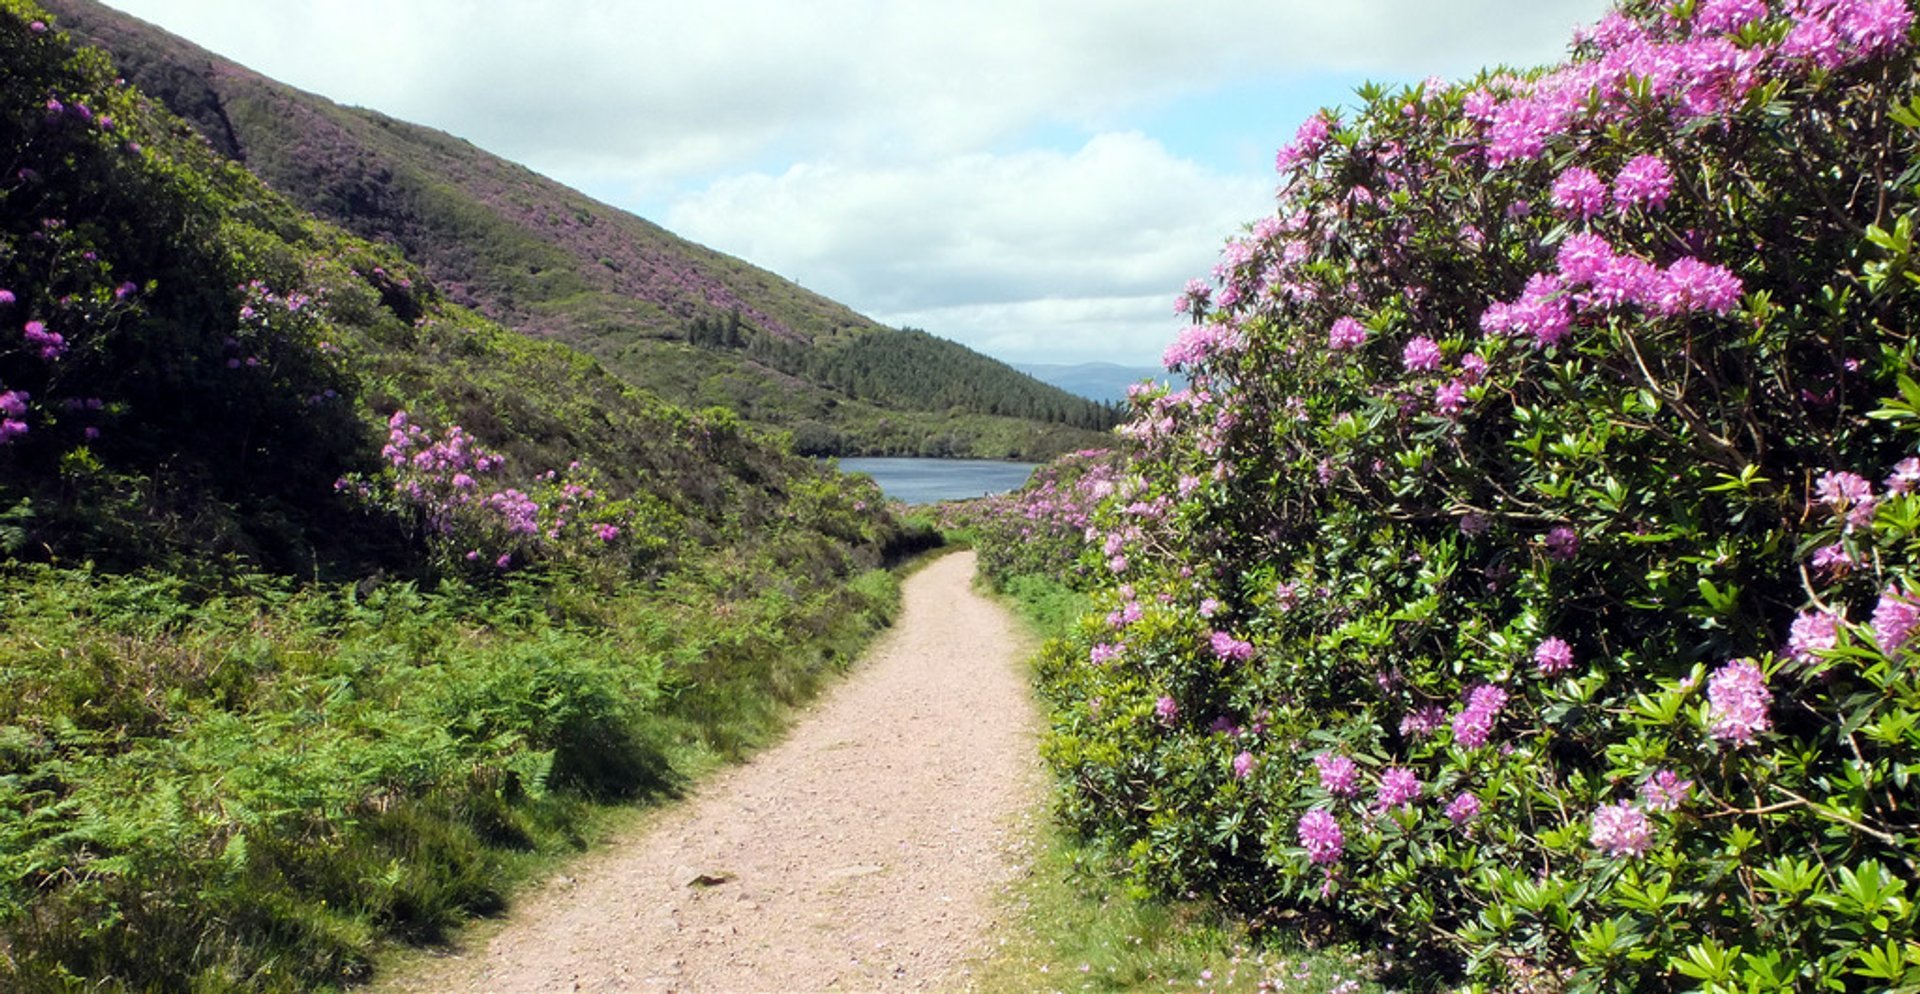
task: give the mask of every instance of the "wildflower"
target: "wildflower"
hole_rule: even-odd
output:
[[[1819,652],[1834,648],[1837,643],[1839,618],[1834,613],[1823,610],[1800,613],[1791,624],[1787,649],[1789,656],[1802,663],[1812,663]]]
[[[1210,641],[1213,652],[1219,659],[1231,661],[1245,661],[1251,659],[1254,653],[1254,646],[1249,642],[1233,638],[1229,633],[1216,631],[1212,633]]]
[[[1343,316],[1335,321],[1328,331],[1328,348],[1333,351],[1344,351],[1359,347],[1366,341],[1367,330],[1361,323],[1349,316]]]
[[[1599,214],[1604,208],[1607,198],[1607,187],[1592,171],[1583,167],[1575,166],[1564,170],[1552,185],[1552,198],[1554,203],[1563,213],[1583,220]]]
[[[1461,358],[1462,380],[1468,384],[1474,384],[1479,382],[1485,375],[1489,367],[1488,360],[1476,353],[1470,353]]]
[[[1671,316],[1704,310],[1724,317],[1736,306],[1744,288],[1739,278],[1728,269],[1687,257],[1677,260],[1667,267],[1654,291],[1653,310],[1659,314]]]
[[[1693,16],[1693,24],[1695,32],[1706,31],[1735,33],[1748,24],[1766,17],[1767,9],[1765,0],[1702,0],[1696,6]]]
[[[39,356],[44,360],[58,359],[67,349],[67,344],[61,334],[47,331],[43,321],[34,320],[24,323],[23,336],[29,345],[37,348]]]
[[[1435,409],[1443,415],[1450,418],[1458,416],[1467,407],[1467,387],[1461,380],[1456,379],[1435,387],[1434,402]]]
[[[1672,193],[1673,176],[1666,162],[1657,155],[1643,154],[1629,161],[1616,175],[1613,188],[1613,200],[1622,208],[1645,207],[1655,209],[1663,208]]]
[[[1882,592],[1872,615],[1875,642],[1884,654],[1891,656],[1910,640],[1915,626],[1920,624],[1920,602],[1916,602],[1911,591],[1902,592],[1889,585]]]
[[[1622,801],[1599,808],[1592,816],[1591,843],[1606,855],[1636,857],[1643,855],[1652,845],[1652,829],[1645,813],[1629,802]]]
[[[1542,676],[1551,676],[1565,671],[1573,667],[1573,655],[1570,645],[1558,637],[1549,637],[1537,647],[1533,657],[1538,671]]]
[[[1822,503],[1837,509],[1841,509],[1873,499],[1871,483],[1861,476],[1850,472],[1838,472],[1830,471],[1822,475],[1816,482],[1816,494]]]
[[[1157,701],[1155,707],[1155,715],[1162,724],[1168,727],[1172,727],[1177,723],[1180,712],[1179,704],[1171,696],[1161,696]]]
[[[1556,254],[1556,269],[1568,284],[1578,286],[1592,283],[1607,264],[1616,258],[1614,250],[1604,237],[1595,233],[1581,232],[1572,235],[1562,242]]]
[[[1233,758],[1232,769],[1234,778],[1244,780],[1250,776],[1256,764],[1255,757],[1248,751],[1242,751]]]
[[[1814,551],[1811,561],[1813,568],[1832,579],[1845,575],[1861,563],[1839,542],[1818,548]]]
[[[1767,708],[1772,696],[1766,685],[1765,676],[1755,664],[1748,660],[1737,660],[1725,664],[1710,676],[1708,684],[1709,706],[1708,710],[1709,732],[1711,737],[1743,744],[1752,740],[1756,733],[1771,728]]]
[[[1844,6],[1839,26],[1841,34],[1850,42],[1865,53],[1895,50],[1904,46],[1914,16],[1902,0],[1866,0]]]
[[[1338,860],[1344,845],[1344,838],[1337,819],[1329,812],[1323,809],[1316,808],[1307,812],[1298,820],[1297,831],[1301,843],[1306,849],[1312,863],[1327,864]]]
[[[1410,340],[1403,350],[1403,366],[1408,372],[1431,371],[1439,368],[1442,357],[1441,348],[1430,338],[1422,336]]]
[[[1689,780],[1682,780],[1670,770],[1659,769],[1639,786],[1640,796],[1650,810],[1669,811],[1678,809],[1686,800],[1693,783]]]
[[[1445,816],[1457,827],[1463,826],[1478,816],[1482,811],[1482,804],[1479,798],[1470,792],[1461,792],[1445,809]]]
[[[1479,748],[1488,742],[1495,722],[1507,699],[1506,691],[1488,683],[1475,688],[1469,695],[1467,705],[1452,719],[1452,730],[1456,743],[1467,748]]]
[[[1421,795],[1422,786],[1414,772],[1403,767],[1391,767],[1382,774],[1376,798],[1376,807],[1382,810],[1408,806]]]
[[[1331,753],[1322,753],[1314,757],[1322,787],[1330,793],[1339,796],[1351,796],[1358,792],[1358,766],[1348,757]]]
[[[1913,492],[1920,483],[1920,458],[1909,457],[1896,464],[1893,471],[1884,482],[1886,489],[1893,494],[1905,494]]]
[[[1412,738],[1424,737],[1433,734],[1445,723],[1445,711],[1437,705],[1428,705],[1416,709],[1403,717],[1399,724],[1399,731],[1403,737]]]

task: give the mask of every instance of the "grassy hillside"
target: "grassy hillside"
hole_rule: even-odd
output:
[[[432,941],[465,916],[499,909],[523,855],[575,847],[595,805],[671,792],[698,768],[758,743],[893,610],[893,580],[877,566],[905,540],[872,486],[827,473],[724,411],[690,412],[638,391],[577,350],[517,334],[449,300],[396,252],[318,222],[210,148],[189,126],[121,83],[101,53],[77,50],[26,0],[0,0],[0,432],[0,991],[310,991],[363,977],[380,943]]]
[[[212,145],[302,206],[363,236],[397,244],[453,299],[532,336],[558,338],[597,356],[624,379],[684,404],[733,403],[735,393],[751,400],[740,409],[758,424],[798,430],[829,443],[834,454],[897,454],[957,447],[956,455],[1039,457],[1078,448],[1115,421],[1112,413],[947,341],[884,328],[833,301],[606,205],[446,134],[288,88],[90,0],[55,0],[63,25],[113,53],[128,77],[194,123]],[[965,382],[968,396],[934,409],[916,401],[928,391],[900,388],[900,378],[917,374],[920,385]]]

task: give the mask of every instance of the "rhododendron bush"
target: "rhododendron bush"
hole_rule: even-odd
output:
[[[1915,626],[1920,623],[1920,386],[1913,381],[1920,278],[1912,257],[1920,116],[1911,7],[1891,0],[1704,0],[1620,8],[1578,39],[1569,62],[1549,70],[1362,93],[1364,107],[1315,116],[1280,154],[1278,209],[1230,242],[1212,280],[1191,283],[1177,305],[1194,321],[1166,356],[1192,388],[1138,398],[1128,433],[1141,449],[1092,517],[1083,554],[1103,565],[1100,605],[1042,664],[1055,724],[1047,752],[1065,777],[1064,814],[1156,887],[1215,894],[1276,928],[1299,912],[1335,913],[1434,971],[1500,989],[1920,989],[1912,884],[1920,875],[1920,705]]]

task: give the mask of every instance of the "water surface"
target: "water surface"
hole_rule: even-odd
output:
[[[1037,464],[988,460],[893,457],[839,458],[839,468],[846,473],[868,475],[877,482],[886,496],[910,504],[934,503],[939,501],[970,498],[1009,491],[1023,485]]]

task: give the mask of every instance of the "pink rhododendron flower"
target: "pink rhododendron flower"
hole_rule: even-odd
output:
[[[1629,161],[1616,175],[1613,188],[1613,200],[1622,208],[1663,208],[1671,195],[1674,180],[1667,163],[1657,155],[1643,154]]]
[[[1155,715],[1162,724],[1171,727],[1177,723],[1180,712],[1179,704],[1171,696],[1162,696],[1157,701],[1155,707]]]
[[[1790,627],[1787,651],[1792,658],[1803,663],[1814,661],[1818,652],[1837,646],[1839,618],[1833,613],[1821,609],[1802,613],[1795,618]]]
[[[1467,408],[1467,385],[1458,379],[1436,386],[1434,394],[1434,408],[1446,417],[1455,417]]]
[[[1694,312],[1706,312],[1724,316],[1734,309],[1744,291],[1743,284],[1737,276],[1725,268],[1688,257],[1677,260],[1666,268],[1654,293],[1652,308],[1656,313],[1671,316]]]
[[[1323,809],[1316,808],[1307,812],[1298,820],[1297,831],[1300,842],[1307,851],[1311,862],[1318,864],[1328,864],[1338,861],[1344,845],[1344,838],[1337,819],[1329,812]]]
[[[1470,792],[1462,792],[1449,803],[1445,810],[1446,817],[1456,826],[1464,826],[1482,813],[1482,803],[1478,797]]]
[[[1872,624],[1876,643],[1884,654],[1892,656],[1911,639],[1915,626],[1920,624],[1920,603],[1916,603],[1912,591],[1900,591],[1890,585],[1883,589],[1872,615]]]
[[[1542,675],[1551,676],[1573,668],[1573,655],[1570,645],[1558,637],[1549,637],[1537,647],[1533,656],[1538,672]]]
[[[1337,796],[1351,796],[1358,792],[1358,767],[1350,757],[1329,753],[1322,753],[1314,757],[1321,785],[1328,792]]]
[[[23,391],[6,390],[0,392],[0,413],[15,419],[24,418],[27,412],[27,402],[30,398],[30,393]]]
[[[1598,215],[1604,210],[1608,195],[1607,186],[1592,171],[1583,167],[1575,166],[1563,171],[1553,184],[1552,199],[1555,205],[1563,214],[1582,220]]]
[[[1902,0],[1858,0],[1841,6],[1840,33],[1845,39],[1864,52],[1878,54],[1904,47],[1913,21],[1913,13]]]
[[[1328,338],[1328,348],[1333,351],[1344,351],[1356,348],[1365,343],[1367,335],[1366,327],[1350,316],[1343,316],[1335,321],[1329,329]]]
[[[1562,278],[1568,285],[1579,286],[1591,284],[1615,257],[1614,249],[1602,235],[1581,231],[1570,236],[1562,242],[1556,254],[1556,267]]]
[[[1251,659],[1254,653],[1254,647],[1247,641],[1236,639],[1224,632],[1215,632],[1210,636],[1211,648],[1218,658],[1230,661],[1245,661]]]
[[[1495,722],[1507,699],[1507,693],[1499,687],[1489,684],[1484,684],[1474,688],[1470,693],[1466,705],[1452,718],[1452,730],[1456,743],[1466,748],[1478,748],[1487,744]]]
[[[1815,549],[1811,559],[1811,566],[1829,578],[1843,576],[1859,565],[1858,561],[1842,544],[1838,542]]]
[[[1554,559],[1564,561],[1573,559],[1578,552],[1579,540],[1577,535],[1569,526],[1557,526],[1548,532],[1544,538],[1544,544],[1549,555]]]
[[[1250,751],[1242,751],[1234,757],[1232,764],[1233,776],[1237,779],[1245,779],[1250,776],[1256,764],[1255,758]]]
[[[1442,358],[1442,350],[1431,338],[1420,336],[1409,341],[1403,350],[1403,365],[1406,370],[1412,372],[1431,371],[1439,368]]]
[[[1412,770],[1402,767],[1391,767],[1382,773],[1375,804],[1378,809],[1385,810],[1409,805],[1421,795],[1422,785]]]
[[[1766,17],[1767,9],[1765,0],[1701,0],[1694,9],[1693,25],[1696,32],[1704,31],[1726,33],[1735,33],[1748,24]]]
[[[1419,738],[1431,735],[1446,724],[1446,713],[1439,705],[1427,705],[1416,709],[1403,717],[1398,725],[1401,735],[1410,738]]]
[[[1592,816],[1591,843],[1606,855],[1613,857],[1637,857],[1643,855],[1652,845],[1652,828],[1644,812],[1629,802],[1623,801],[1597,809]]]
[[[1910,457],[1896,464],[1893,471],[1884,481],[1884,485],[1888,492],[1894,494],[1905,494],[1913,492],[1920,483],[1920,458]]]
[[[1766,685],[1765,677],[1757,665],[1748,660],[1736,660],[1723,665],[1710,676],[1708,683],[1708,711],[1709,733],[1711,737],[1740,744],[1752,741],[1756,734],[1770,728],[1770,720],[1767,712],[1772,696]]]
[[[1670,770],[1660,769],[1640,785],[1640,796],[1650,810],[1661,811],[1677,810],[1686,800],[1694,783],[1689,780],[1682,780]]]

